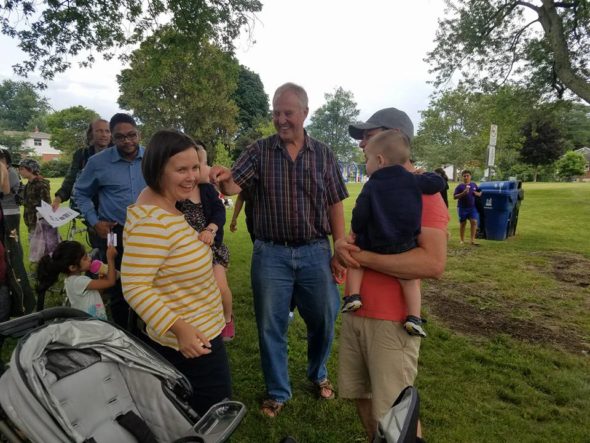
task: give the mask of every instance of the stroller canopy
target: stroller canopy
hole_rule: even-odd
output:
[[[0,379],[0,404],[12,422],[33,441],[46,442],[74,441],[79,442],[134,442],[138,440],[126,428],[118,424],[117,418],[128,413],[136,416],[151,429],[159,441],[172,441],[190,434],[194,420],[181,405],[180,397],[191,391],[191,386],[182,374],[139,341],[113,325],[96,319],[67,319],[57,323],[50,323],[33,331],[20,341],[12,355],[9,368]]]

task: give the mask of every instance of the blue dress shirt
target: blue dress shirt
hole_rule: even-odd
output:
[[[139,194],[146,186],[141,167],[141,163],[145,149],[140,146],[137,156],[131,162],[121,157],[116,147],[109,148],[89,158],[88,162],[74,185],[74,198],[83,216],[92,227],[99,221],[114,221],[123,226],[126,220],[126,213],[127,207],[135,202]],[[91,199],[98,194],[99,201],[98,214]]]

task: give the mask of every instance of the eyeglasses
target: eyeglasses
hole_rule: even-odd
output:
[[[123,142],[127,140],[132,141],[138,138],[138,133],[136,132],[131,132],[127,134],[120,134],[118,133],[113,136],[113,140],[116,142]]]

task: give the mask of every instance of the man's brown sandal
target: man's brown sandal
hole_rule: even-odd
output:
[[[327,400],[331,400],[335,398],[335,389],[331,383],[328,379],[324,379],[323,381],[315,383],[316,392],[320,399]]]
[[[263,401],[261,405],[260,411],[265,417],[273,418],[277,417],[284,407],[286,405],[273,399],[268,398]]]

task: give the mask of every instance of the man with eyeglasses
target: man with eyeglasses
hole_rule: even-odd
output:
[[[385,255],[361,250],[351,242],[352,238],[342,238],[335,242],[336,254],[342,264],[354,268],[361,266],[365,269],[360,292],[364,303],[361,308],[342,317],[340,336],[338,383],[341,398],[353,399],[356,404],[357,412],[370,441],[374,438],[378,421],[389,409],[403,388],[414,383],[417,372],[420,337],[408,335],[403,326],[407,313],[402,290],[397,279],[439,278],[444,270],[446,259],[448,211],[439,193],[422,196],[422,224],[417,247],[401,254]],[[381,132],[390,129],[400,132],[410,147],[414,132],[413,124],[406,113],[395,108],[386,108],[377,112],[364,123],[349,125],[349,135],[359,141],[359,145],[363,150],[370,139]],[[413,165],[408,161],[403,165],[408,171],[414,172]]]
[[[139,143],[140,135],[135,120],[129,114],[117,113],[111,119],[109,125],[114,145],[90,158],[74,186],[74,197],[85,220],[96,230],[100,244],[99,249],[104,259],[106,255],[107,237],[111,232],[115,235],[118,254],[116,258],[116,268],[120,270],[121,259],[123,255],[122,234],[127,207],[135,202],[139,194],[146,185],[142,172],[141,165],[144,149]],[[128,327],[129,307],[123,297],[120,280],[109,292],[111,313],[114,322],[124,328]],[[98,210],[94,207],[93,199],[97,196],[100,203]]]

